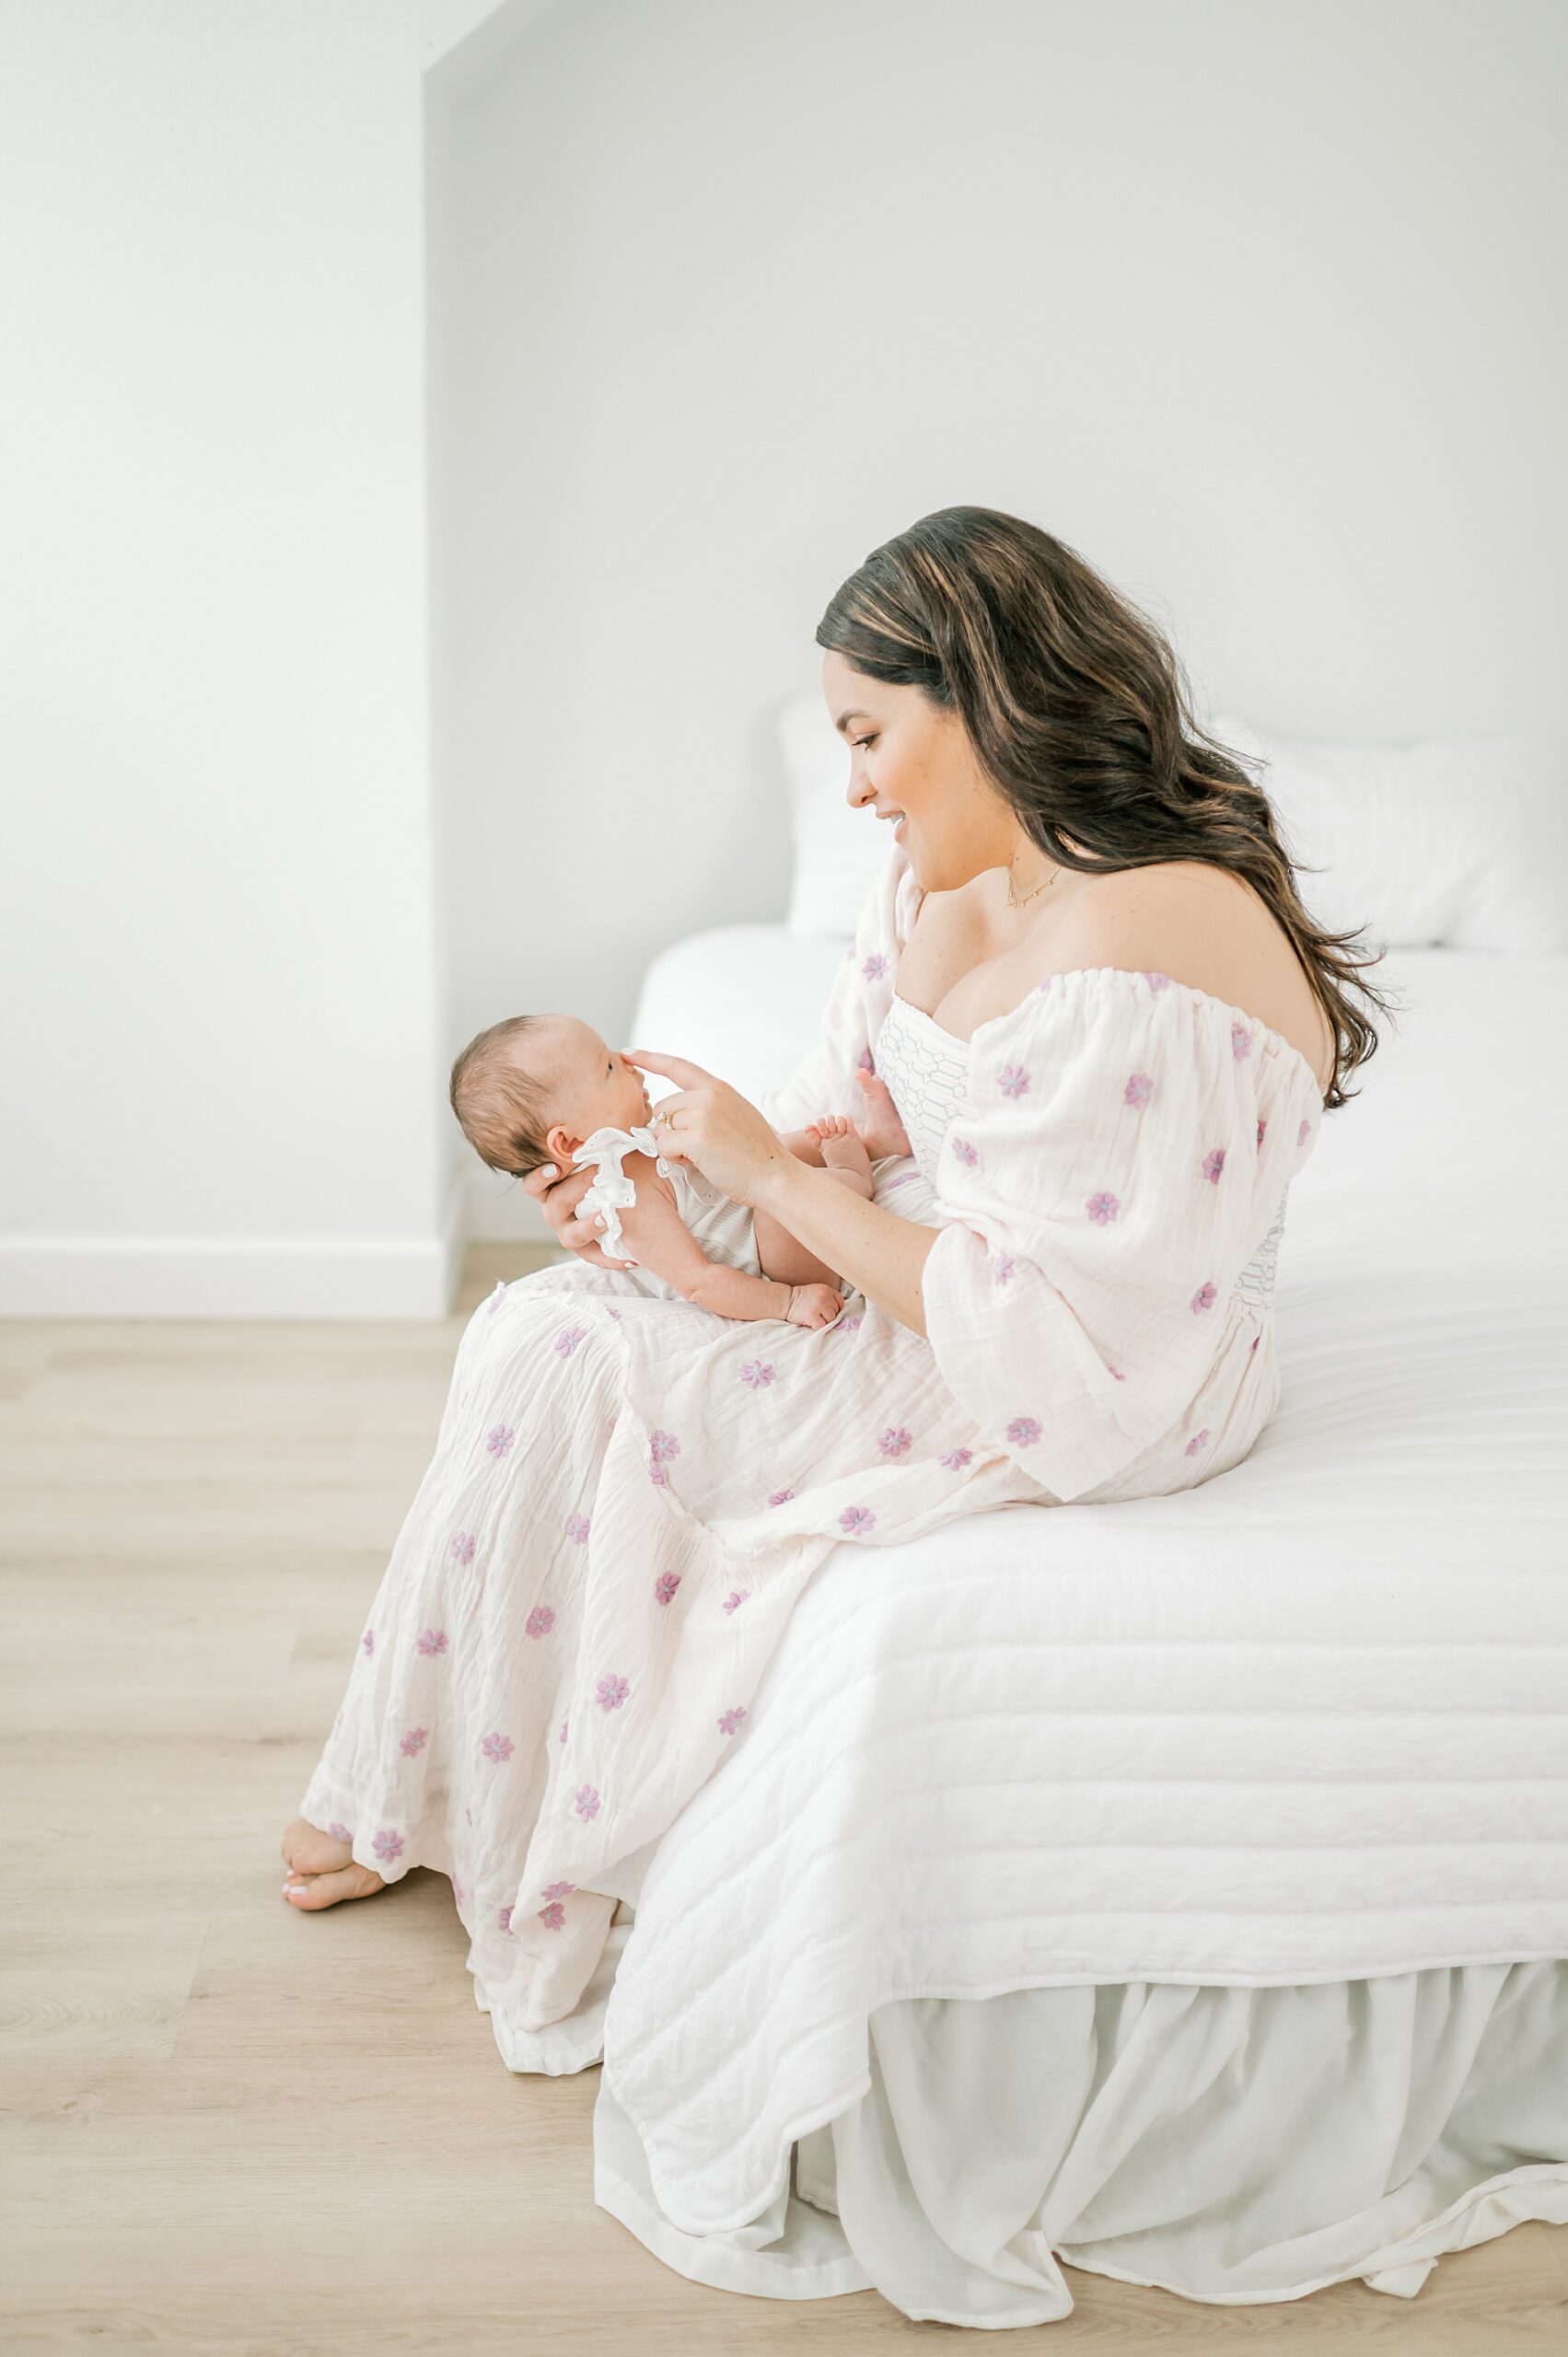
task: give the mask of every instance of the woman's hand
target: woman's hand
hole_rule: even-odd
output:
[[[758,1109],[731,1086],[687,1059],[626,1051],[627,1059],[634,1067],[675,1079],[678,1089],[660,1100],[651,1119],[660,1153],[668,1160],[689,1163],[734,1201],[755,1208],[772,1173],[795,1158]]]
[[[536,1199],[559,1244],[577,1253],[587,1264],[618,1271],[633,1265],[628,1260],[608,1257],[599,1247],[594,1226],[577,1221],[575,1208],[597,1175],[595,1166],[586,1163],[561,1175],[554,1165],[544,1165],[525,1176],[520,1182],[526,1191]]]

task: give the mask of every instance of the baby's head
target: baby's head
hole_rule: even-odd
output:
[[[572,1167],[577,1148],[597,1129],[608,1125],[627,1129],[648,1122],[652,1108],[639,1073],[620,1052],[609,1049],[588,1024],[566,1014],[545,1014],[511,1017],[489,1028],[468,1043],[452,1065],[450,1101],[465,1135],[489,1167],[519,1177],[550,1161],[563,1172]]]

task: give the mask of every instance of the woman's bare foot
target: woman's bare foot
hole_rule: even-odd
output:
[[[343,1899],[371,1895],[386,1887],[382,1876],[354,1860],[350,1847],[301,1818],[291,1823],[282,1839],[281,1852],[289,1873],[282,1889],[290,1903],[302,1910],[319,1910]]]
[[[890,1092],[880,1079],[862,1067],[856,1072],[865,1102],[864,1117],[858,1126],[860,1134],[873,1161],[893,1155],[910,1155],[913,1150]]]

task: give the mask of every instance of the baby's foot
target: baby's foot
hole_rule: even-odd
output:
[[[893,1155],[910,1155],[913,1150],[890,1092],[880,1079],[861,1066],[856,1075],[865,1101],[865,1111],[858,1131],[873,1161]]]
[[[300,1818],[290,1824],[282,1839],[281,1852],[289,1872],[282,1889],[291,1903],[303,1910],[319,1910],[346,1898],[371,1895],[386,1887],[382,1877],[353,1859],[352,1848]]]
[[[846,1117],[827,1115],[808,1127],[807,1134],[816,1135],[822,1155],[824,1166],[869,1179],[871,1176],[871,1156],[857,1129]]]

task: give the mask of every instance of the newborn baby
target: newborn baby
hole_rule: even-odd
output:
[[[577,1205],[577,1217],[605,1216],[599,1245],[606,1256],[646,1265],[686,1299],[732,1319],[779,1318],[813,1329],[831,1323],[843,1307],[841,1280],[772,1216],[734,1202],[691,1166],[659,1155],[647,1092],[637,1070],[578,1017],[544,1014],[509,1018],[479,1034],[457,1057],[451,1074],[450,1102],[466,1136],[489,1167],[520,1178],[548,1161],[563,1171],[590,1163],[598,1174]],[[796,1157],[825,1168],[865,1198],[873,1193],[872,1159],[909,1151],[908,1141],[884,1085],[861,1072],[868,1109],[862,1126],[832,1114],[781,1140]],[[661,1194],[676,1209],[682,1229],[672,1248],[667,1221],[639,1222],[638,1209],[650,1193]]]

